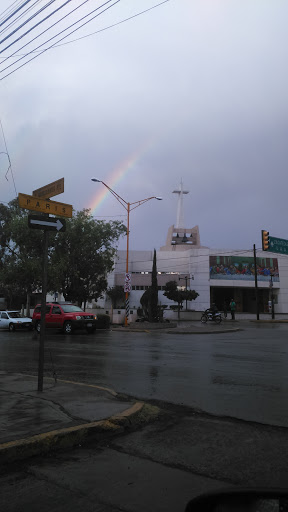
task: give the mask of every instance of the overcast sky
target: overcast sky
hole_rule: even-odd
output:
[[[261,229],[267,229],[271,235],[288,239],[287,217],[288,175],[287,171],[288,151],[288,33],[287,29],[288,5],[286,0],[170,0],[157,8],[114,27],[76,42],[49,50],[0,82],[0,113],[12,166],[17,193],[31,194],[33,190],[60,178],[65,177],[65,192],[54,199],[71,204],[77,210],[91,207],[95,218],[126,220],[125,212],[112,195],[100,196],[102,185],[90,182],[94,175],[108,184],[127,201],[132,202],[155,195],[164,197],[162,202],[152,200],[131,213],[131,249],[151,250],[165,245],[168,227],[176,223],[177,197],[171,192],[179,186],[181,178],[189,194],[184,197],[184,216],[187,229],[199,224],[201,244],[214,248],[251,249],[254,245],[261,247]],[[71,40],[107,27],[157,4],[161,0],[122,0],[64,41]],[[3,153],[0,157],[0,201],[7,202],[16,197],[11,172],[5,177],[8,157]],[[90,0],[73,15],[75,21],[104,2]],[[12,4],[12,0],[1,0],[1,12]],[[1,79],[7,72],[2,70],[12,59],[0,65]],[[6,151],[3,137],[0,133],[0,151]],[[14,51],[11,47],[0,55],[7,57]],[[81,0],[71,0],[70,5],[78,6]],[[65,0],[56,0],[55,5],[61,5]],[[67,18],[61,28],[70,25]],[[125,240],[121,240],[120,248],[125,248]],[[8,44],[3,41],[0,51]]]

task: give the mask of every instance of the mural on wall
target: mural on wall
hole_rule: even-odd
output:
[[[241,255],[237,256],[226,256],[210,256],[209,260],[210,270],[210,279],[233,280],[244,280],[251,281],[255,279],[254,258],[252,257],[246,257]],[[270,282],[272,275],[273,282],[279,282],[279,275],[278,262],[277,258],[256,258],[257,274],[257,280]]]

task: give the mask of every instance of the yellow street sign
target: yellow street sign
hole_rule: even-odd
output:
[[[70,218],[72,218],[72,205],[67,204],[54,201],[50,200],[43,199],[25,194],[19,193],[18,196],[19,207],[37,212],[45,213]]]
[[[41,198],[49,198],[56,195],[60,194],[64,192],[64,178],[60,179],[34,191],[32,193],[33,196]]]

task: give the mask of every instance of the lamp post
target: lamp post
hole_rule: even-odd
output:
[[[128,283],[129,277],[128,273],[129,263],[129,232],[130,212],[141,205],[148,201],[152,199],[162,200],[162,198],[154,196],[130,203],[125,200],[105,183],[103,181],[96,178],[91,178],[91,181],[103,184],[111,193],[125,209],[127,212],[127,238],[126,261],[126,265],[125,288],[125,309],[126,307],[125,316],[125,326],[129,325],[128,324],[129,310],[129,294],[128,287],[129,289]]]
[[[275,318],[274,303],[273,286],[273,277],[271,274],[270,278],[270,282],[269,285],[271,293],[271,314],[273,320]]]

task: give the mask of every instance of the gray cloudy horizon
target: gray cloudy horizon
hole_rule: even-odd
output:
[[[254,243],[261,247],[260,229],[267,229],[271,235],[288,239],[288,230],[286,226],[288,135],[287,65],[288,41],[287,27],[288,4],[284,1],[256,0],[232,1],[224,0],[171,0],[157,8],[118,26],[79,41],[50,50],[2,81],[0,88],[0,112],[14,175],[17,192],[27,193],[64,176],[65,180],[65,193],[55,199],[72,205],[78,211],[94,203],[100,185],[90,182],[93,175],[108,183],[113,173],[140,148],[147,145],[147,149],[135,163],[115,185],[115,190],[129,202],[154,195],[163,197],[163,202],[151,201],[131,213],[131,249],[152,250],[164,245],[169,226],[176,223],[177,197],[171,193],[183,179],[184,188],[191,192],[184,197],[184,216],[187,229],[199,224],[201,244],[212,248],[252,249]],[[70,38],[89,34],[155,5],[158,0],[123,0]],[[93,212],[94,218],[126,220],[125,212],[113,197],[107,197]],[[11,174],[6,182],[7,160],[5,155],[0,155],[0,201],[7,202],[16,197]],[[7,0],[1,2],[1,12],[12,3]],[[0,151],[5,151],[4,141],[0,135]],[[125,238],[118,247],[125,248]]]

